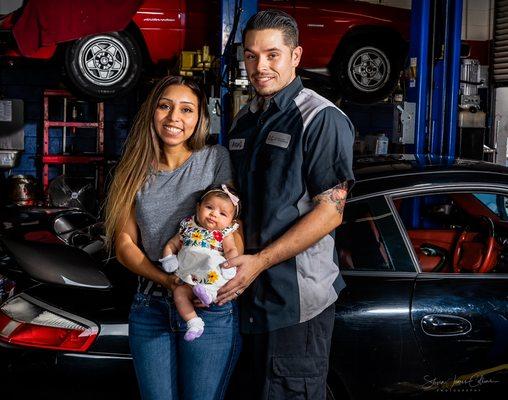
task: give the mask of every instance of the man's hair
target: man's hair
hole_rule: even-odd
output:
[[[269,10],[260,11],[252,16],[247,22],[242,34],[242,44],[244,45],[247,32],[253,30],[258,30],[275,29],[281,31],[284,39],[284,43],[292,49],[296,48],[298,45],[298,29],[297,24],[294,18],[285,12],[278,10],[269,9]]]

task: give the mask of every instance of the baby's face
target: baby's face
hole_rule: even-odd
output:
[[[203,227],[209,230],[221,230],[230,226],[234,218],[236,209],[230,200],[215,196],[206,196],[197,207],[197,212],[196,214],[199,224]]]

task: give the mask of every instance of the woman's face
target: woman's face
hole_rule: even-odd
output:
[[[177,148],[185,145],[186,142],[193,134],[199,119],[199,102],[198,98],[191,89],[184,85],[171,85],[166,88],[158,102],[154,115],[154,124],[156,132],[165,147]]]

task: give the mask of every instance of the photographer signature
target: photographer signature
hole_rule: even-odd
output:
[[[473,389],[477,389],[485,385],[499,383],[499,381],[492,379],[485,378],[482,374],[472,374],[474,375],[463,377],[459,377],[455,376],[444,380],[433,377],[427,375],[424,377],[425,383],[421,386],[425,390],[451,390],[459,388],[459,387],[463,389],[465,387]]]

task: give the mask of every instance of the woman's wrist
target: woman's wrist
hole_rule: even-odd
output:
[[[163,285],[165,287],[171,290],[172,292],[178,285],[178,283],[177,283],[179,279],[174,273],[166,273],[164,278]]]
[[[165,281],[163,285],[167,288],[172,291],[179,286],[183,284],[182,280],[176,275],[173,273],[169,274],[166,274]]]

